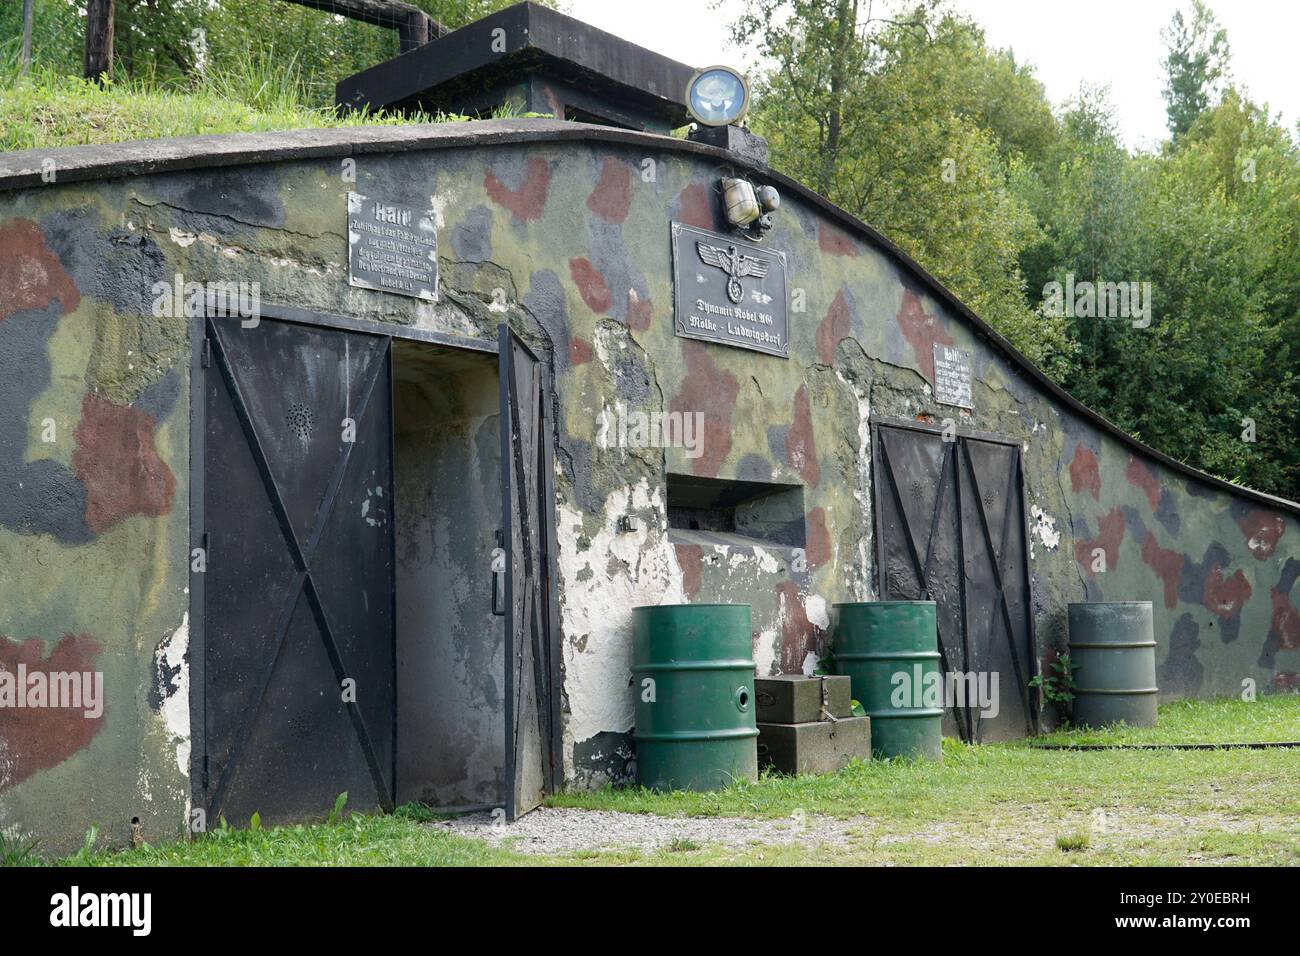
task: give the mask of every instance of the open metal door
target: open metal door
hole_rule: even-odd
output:
[[[555,599],[553,453],[547,372],[537,357],[504,323],[499,328],[501,419],[501,448],[505,565],[505,754],[506,816],[509,821],[537,806],[556,787],[559,770],[559,670],[557,608]]]
[[[875,423],[874,477],[880,599],[936,601],[938,640],[944,673],[998,677],[998,707],[985,710],[968,697],[963,706],[953,705],[945,720],[945,733],[955,732],[966,742],[1013,739],[1037,730],[1037,702],[1027,685],[1036,673],[1027,530],[1020,445],[996,436],[951,435],[948,441],[939,431],[909,423]]]
[[[395,790],[395,639],[393,603],[392,442],[390,342],[384,337],[270,321],[246,329],[235,319],[208,318],[202,347],[204,552],[204,747],[198,795],[211,823],[223,816],[243,824],[255,811],[267,823],[326,817],[344,791],[349,809],[392,808]]]

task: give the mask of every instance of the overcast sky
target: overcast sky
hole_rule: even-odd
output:
[[[1031,63],[1055,105],[1069,98],[1083,82],[1110,86],[1121,133],[1129,147],[1151,146],[1166,135],[1160,60],[1164,53],[1159,34],[1177,8],[1190,9],[1191,0],[956,0],[955,5],[983,25],[991,45],[1012,48],[1020,62]],[[747,55],[728,46],[726,26],[740,6],[739,0],[724,0],[715,11],[711,0],[568,0],[568,13],[636,43],[697,67],[720,62],[746,67]],[[1272,112],[1282,111],[1285,124],[1294,131],[1300,112],[1300,3],[1295,0],[1211,0],[1211,7],[1229,35],[1234,79],[1247,88],[1255,101],[1268,103]]]

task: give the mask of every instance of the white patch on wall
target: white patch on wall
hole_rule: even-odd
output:
[[[430,207],[435,227],[440,233],[445,225],[445,211],[449,201],[448,197],[440,197],[436,195],[430,195]]]
[[[772,574],[779,572],[781,566],[776,557],[766,550],[755,545],[753,552],[760,571],[765,573]]]
[[[759,634],[753,650],[755,665],[755,673],[759,676],[771,676],[777,672],[776,664],[781,644],[781,636],[779,631],[775,629],[766,629]]]
[[[175,747],[178,768],[185,778],[189,779],[191,750],[189,672],[188,664],[185,659],[189,648],[188,611],[186,611],[178,628],[160,643],[155,652],[154,668],[156,673],[175,675],[171,692],[161,701],[161,712],[166,730]]]
[[[169,230],[170,239],[176,244],[183,248],[186,248],[196,242],[198,238],[196,234],[184,231],[172,226]]]
[[[828,631],[830,627],[830,622],[826,600],[818,595],[809,595],[805,600],[805,613],[810,623],[824,631]]]
[[[1033,505],[1030,512],[1031,516],[1031,549],[1033,538],[1037,538],[1048,551],[1055,551],[1059,547],[1061,534],[1056,526],[1056,520],[1044,510],[1037,505]]]
[[[806,655],[801,667],[802,673],[806,676],[813,676],[820,662],[818,655],[810,650]]]
[[[631,686],[631,611],[634,606],[686,603],[680,567],[661,520],[645,520],[646,513],[666,514],[660,489],[643,480],[613,492],[605,500],[600,524],[585,550],[579,550],[578,541],[583,532],[582,513],[567,502],[559,502],[557,517],[558,571],[561,583],[563,647],[565,662],[565,687],[570,705],[570,718],[566,727],[565,749],[605,731],[622,732],[632,729],[634,718],[634,695]],[[618,532],[617,518],[630,512],[642,516],[634,531]],[[566,768],[574,766],[569,753]]]
[[[836,375],[854,394],[857,406],[859,442],[857,460],[858,469],[857,480],[853,489],[853,496],[858,505],[857,526],[862,530],[857,542],[856,573],[847,576],[850,592],[854,599],[863,601],[874,600],[875,596],[870,581],[872,533],[871,462],[870,403],[868,393],[865,388],[845,377],[842,371],[837,370]]]

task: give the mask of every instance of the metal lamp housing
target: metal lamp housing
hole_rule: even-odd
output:
[[[723,203],[727,219],[730,225],[737,228],[744,227],[757,220],[762,213],[753,185],[748,180],[737,178],[722,179]]]
[[[750,99],[748,84],[743,75],[729,67],[719,65],[699,69],[692,77],[686,89],[686,105],[693,119],[703,126],[725,126],[738,123],[746,114]]]

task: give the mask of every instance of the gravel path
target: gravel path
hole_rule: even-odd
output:
[[[496,821],[487,813],[477,813],[433,825],[457,835],[482,839],[494,845],[512,839],[511,848],[520,853],[546,855],[581,851],[612,850],[634,848],[645,852],[666,847],[675,840],[734,847],[794,843],[844,846],[853,841],[862,822],[813,815],[774,820],[763,820],[728,817],[703,817],[677,818],[619,812],[543,807],[530,812],[512,824]]]
[[[1033,805],[1022,805],[1008,812],[994,812],[981,824],[936,821],[916,829],[860,816],[844,819],[801,813],[782,819],[752,819],[732,817],[667,817],[647,814],[540,807],[511,824],[483,812],[429,825],[465,837],[481,839],[495,846],[508,840],[513,851],[533,855],[558,855],[584,852],[635,849],[645,853],[665,848],[677,841],[734,848],[790,844],[835,849],[914,842],[936,844],[950,841],[977,850],[995,851],[1009,862],[1034,852],[1053,848],[1058,834],[1080,831],[1091,832],[1095,845],[1160,838],[1206,830],[1242,833],[1263,830],[1295,831],[1295,823],[1234,816],[1218,812],[1182,814],[1132,809],[1108,809],[1103,817],[1079,811],[1064,818]]]

